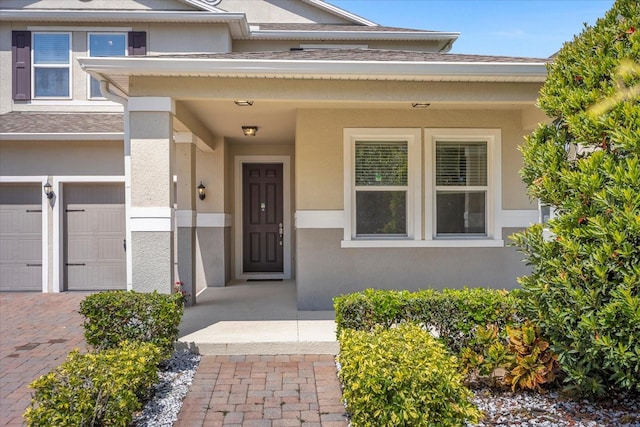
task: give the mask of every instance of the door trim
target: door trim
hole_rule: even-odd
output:
[[[45,293],[49,292],[49,223],[48,219],[49,205],[49,200],[44,195],[42,188],[49,180],[49,176],[2,176],[0,179],[0,183],[20,183],[25,184],[34,183],[38,183],[41,189],[41,207],[42,211],[41,216],[41,224],[42,268],[42,292]]]
[[[125,184],[125,176],[115,176],[54,176],[52,186],[56,196],[55,207],[53,210],[53,240],[52,244],[53,248],[53,292],[61,292],[62,288],[64,269],[63,265],[64,259],[63,253],[64,249],[63,240],[64,230],[62,209],[64,205],[63,201],[64,195],[64,183],[120,183]],[[127,240],[130,241],[129,229],[130,231],[129,217],[128,213],[125,213],[125,235]],[[131,251],[127,251],[126,267],[128,270],[130,263],[130,256]]]
[[[252,279],[291,279],[292,230],[291,219],[291,185],[290,156],[265,155],[247,156],[242,155],[234,157],[234,186],[235,194],[234,227],[235,229],[234,234],[235,258],[234,262],[235,272],[235,279],[241,280]],[[282,164],[283,168],[283,210],[284,234],[283,273],[243,273],[243,248],[242,211],[243,207],[242,202],[242,168],[244,163],[271,163]]]

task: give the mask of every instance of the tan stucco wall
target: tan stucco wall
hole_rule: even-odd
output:
[[[321,40],[301,41],[297,40],[275,41],[271,41],[265,40],[261,41],[255,40],[235,40],[233,43],[233,50],[242,52],[255,51],[286,51],[292,48],[298,48],[304,45],[327,45],[332,46],[339,45],[360,46],[364,45],[371,49],[413,50],[414,51],[437,52],[439,44],[438,42],[423,42],[401,41],[394,42],[386,41],[369,41],[365,40],[345,41],[325,41]]]
[[[527,132],[522,129],[520,110],[406,110],[396,109],[391,110],[339,109],[335,110],[299,110],[296,128],[296,210],[340,210],[344,208],[343,189],[343,128],[397,128],[401,127],[414,128],[502,128],[502,183],[503,209],[533,209],[525,192],[525,188],[518,175],[522,162],[517,146],[523,142],[523,137]]]
[[[12,88],[11,84],[12,78],[12,56],[11,47],[12,41],[11,26],[4,22],[0,22],[0,115],[11,110],[12,100]]]
[[[148,47],[147,55],[161,54],[182,53],[196,53],[231,52],[231,38],[227,24],[150,24],[148,27]]]
[[[220,137],[215,150],[211,152],[196,151],[196,173],[195,177],[197,186],[201,181],[206,188],[206,196],[205,200],[196,200],[197,212],[218,213],[225,213],[225,198],[228,191],[225,181],[225,168],[229,166],[225,162],[225,145]]]
[[[0,171],[3,176],[72,175],[124,175],[123,146],[123,141],[0,141]]]

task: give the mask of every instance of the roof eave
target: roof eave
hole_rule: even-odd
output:
[[[496,82],[542,82],[546,79],[547,71],[544,63],[515,63],[493,62],[473,63],[465,62],[341,61],[315,61],[224,59],[197,58],[93,58],[85,57],[78,60],[82,68],[92,75],[159,76],[203,76],[291,78],[350,80],[358,79],[381,80]]]
[[[355,23],[370,26],[374,26],[378,24],[372,21],[371,21],[333,5],[320,0],[301,0],[304,2],[324,10],[334,15],[350,21]]]
[[[393,31],[376,31],[373,29],[365,31],[326,31],[276,30],[252,30],[248,38],[254,40],[358,40],[408,41],[442,41],[450,43],[456,40],[461,34],[457,32],[447,32]]]

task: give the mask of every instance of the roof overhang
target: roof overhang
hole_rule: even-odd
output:
[[[185,11],[163,11],[141,10],[130,11],[116,10],[53,10],[7,9],[0,12],[0,21],[38,21],[67,23],[72,22],[98,22],[147,23],[217,23],[228,24],[233,38],[249,37],[249,26],[244,13]]]
[[[301,0],[305,3],[312,5],[328,12],[336,16],[346,19],[355,23],[366,25],[378,25],[374,22],[347,11],[338,7],[321,0]]]
[[[250,39],[257,40],[328,40],[332,41],[341,40],[362,40],[415,41],[437,41],[450,43],[454,41],[460,36],[460,32],[394,31],[376,31],[375,27],[367,27],[367,30],[361,31],[328,31],[282,30],[261,30],[259,27],[251,25]]]
[[[117,58],[95,57],[84,57],[78,59],[82,68],[90,74],[98,78],[111,77],[113,81],[133,76],[175,76],[263,78],[342,80],[428,81],[451,82],[544,82],[547,74],[545,63],[509,62],[465,62],[379,61],[316,60],[312,61],[295,60],[241,59],[161,57],[127,57]]]

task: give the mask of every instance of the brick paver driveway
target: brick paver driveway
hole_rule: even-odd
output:
[[[60,365],[65,359],[67,354],[76,347],[86,351],[82,325],[83,318],[78,312],[80,302],[88,293],[67,293],[56,294],[30,293],[0,293],[0,426],[19,426],[23,424],[22,414],[29,405],[32,391],[27,386],[33,379]]]

